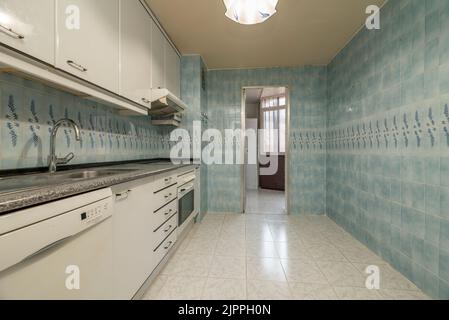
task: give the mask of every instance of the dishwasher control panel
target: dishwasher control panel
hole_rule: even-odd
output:
[[[113,205],[112,198],[107,198],[82,208],[80,214],[80,218],[82,222],[88,225],[93,225],[107,218],[112,215]]]

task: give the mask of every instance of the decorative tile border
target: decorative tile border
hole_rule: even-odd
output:
[[[1,147],[0,170],[46,166],[49,149],[49,140],[52,127],[59,119],[66,118],[72,119],[81,127],[81,142],[74,141],[73,128],[64,127],[59,133],[57,138],[56,149],[59,155],[64,155],[70,152],[74,152],[76,157],[71,164],[91,162],[134,160],[146,158],[168,157],[171,146],[169,139],[170,128],[155,127],[150,124],[150,118],[141,116],[127,117],[120,115],[110,107],[55,90],[38,84],[9,75],[1,75],[0,80],[0,91],[1,95],[0,114]]]

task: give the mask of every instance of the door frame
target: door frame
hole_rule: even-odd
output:
[[[241,213],[245,214],[246,204],[246,176],[245,153],[245,142],[246,120],[246,91],[250,89],[284,88],[285,88],[286,92],[286,141],[285,164],[285,196],[286,214],[289,215],[290,213],[290,199],[289,194],[290,178],[288,173],[289,171],[290,145],[289,141],[290,139],[290,87],[287,85],[273,85],[271,86],[246,86],[242,87],[241,92],[241,127],[242,131],[241,136],[241,148],[243,149],[241,153],[242,160],[241,171],[241,202],[242,206],[241,209]]]

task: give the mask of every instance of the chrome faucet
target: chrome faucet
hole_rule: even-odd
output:
[[[78,125],[72,120],[68,119],[63,119],[56,122],[51,132],[50,141],[50,154],[48,158],[49,170],[50,173],[55,173],[57,169],[57,165],[61,164],[63,165],[69,163],[75,156],[73,152],[69,153],[66,157],[62,158],[57,158],[55,150],[55,142],[58,130],[64,125],[72,126],[75,131],[75,137],[77,141],[80,141],[80,129]]]

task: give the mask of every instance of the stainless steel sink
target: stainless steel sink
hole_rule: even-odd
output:
[[[104,177],[114,175],[135,171],[136,170],[126,169],[106,169],[102,170],[89,170],[80,172],[62,173],[56,175],[53,177],[57,177],[61,179],[77,180],[82,179],[92,179]]]
[[[136,171],[139,169],[112,169],[97,169],[80,171],[62,172],[54,174],[38,174],[17,176],[17,177],[0,178],[0,193],[6,193],[24,191],[31,189],[36,189],[57,184],[69,183],[75,181],[94,179]]]

